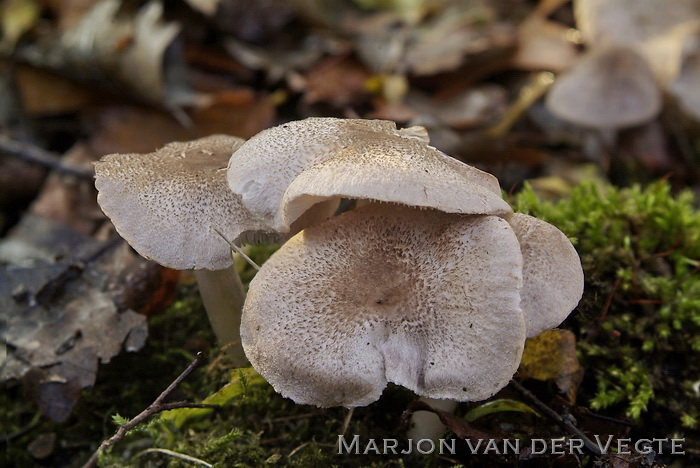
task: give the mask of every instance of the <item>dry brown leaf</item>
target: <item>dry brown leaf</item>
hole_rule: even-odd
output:
[[[416,23],[409,22],[397,12],[383,12],[369,16],[357,17],[347,22],[347,27],[357,35],[355,47],[358,54],[374,73],[402,73],[423,76],[454,70],[463,65],[469,57],[488,51],[511,48],[516,44],[516,31],[513,24],[499,20],[495,11],[487,2],[480,0],[473,0],[466,2],[455,2],[439,8],[431,15]]]
[[[570,400],[574,401],[578,387],[583,376],[583,371],[577,359],[575,337],[569,330],[555,329],[544,332],[533,338],[527,340],[518,372],[518,376],[523,379],[532,378],[545,381],[550,380],[555,381],[560,390],[566,393]]]
[[[561,72],[571,67],[578,56],[575,43],[571,40],[572,30],[564,25],[536,16],[532,16],[521,23],[518,29],[518,50],[513,60],[516,67],[528,70],[548,70],[554,72]]]
[[[357,104],[368,97],[368,93],[365,87],[366,80],[370,77],[370,73],[363,65],[353,58],[336,56],[326,58],[318,62],[306,75],[306,92],[303,99],[308,105],[319,102],[328,103],[337,107],[342,107]]]
[[[185,75],[185,66],[180,53],[171,47],[179,34],[180,27],[174,23],[167,23],[162,20],[162,5],[155,2],[148,3],[131,18],[118,14],[121,3],[117,0],[105,0],[96,4],[75,26],[56,37],[41,36],[37,43],[23,47],[18,50],[19,57],[39,68],[51,69],[79,82],[87,83],[120,93],[127,91],[142,100],[167,106],[173,106],[190,103],[193,99]]]
[[[22,35],[31,29],[39,17],[40,13],[40,8],[35,0],[5,0],[0,7],[0,28],[2,35],[0,42],[0,50],[7,52],[11,52]]]
[[[94,6],[99,0],[42,0],[42,4],[51,11],[52,14],[57,18],[59,30],[63,32],[75,27]]]
[[[41,117],[78,111],[90,104],[95,102],[98,98],[93,92],[73,82],[54,73],[28,66],[19,66],[16,71],[16,78],[25,112],[29,117]]]
[[[58,221],[70,227],[83,234],[88,235],[93,232],[103,219],[97,204],[93,180],[60,174],[55,172],[50,174],[43,186],[41,191],[30,207],[30,211],[41,216]],[[66,163],[73,163],[77,166],[88,166],[97,159],[84,145],[78,144],[71,149],[62,159]]]
[[[106,283],[120,272],[119,266],[134,255],[125,244],[95,241],[61,224],[29,213],[0,244],[0,264],[8,265],[0,269],[0,340],[8,345],[8,352],[0,366],[0,381],[15,379],[21,380],[30,399],[36,403],[43,414],[59,422],[67,419],[82,389],[94,384],[98,362],[106,363],[123,349],[134,352],[143,346],[147,333],[145,317],[130,310],[119,311],[110,296],[104,292]]]

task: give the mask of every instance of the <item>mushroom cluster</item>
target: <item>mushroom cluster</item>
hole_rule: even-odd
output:
[[[514,213],[503,199],[496,177],[457,161],[429,146],[427,132],[421,126],[398,130],[393,122],[352,119],[312,118],[267,129],[244,143],[229,137],[214,137],[186,144],[173,144],[152,155],[111,155],[98,164],[96,173],[101,205],[121,233],[141,254],[168,265],[163,249],[146,250],[143,245],[170,241],[173,247],[198,258],[176,263],[178,268],[224,268],[231,262],[219,253],[230,251],[224,236],[235,243],[273,234],[285,242],[251,281],[242,314],[239,334],[248,360],[278,392],[300,403],[321,406],[364,406],[378,399],[388,381],[402,385],[425,397],[462,401],[486,399],[507,384],[519,365],[525,339],[559,325],[579,302],[584,284],[579,257],[566,236],[551,225],[530,216]],[[357,199],[357,208],[331,218],[340,198]],[[194,153],[208,153],[217,162],[180,164]],[[154,169],[165,152],[173,154],[177,169]],[[125,217],[138,218],[147,232],[134,233],[122,223]],[[165,202],[151,195],[157,185],[174,195]],[[138,201],[119,214],[116,206],[128,198]],[[233,153],[225,169],[219,155],[227,148]],[[197,193],[186,201],[181,200],[186,186]],[[186,218],[190,223],[184,230],[171,229]],[[124,169],[133,160],[141,161],[138,169]],[[219,262],[205,261],[207,252]],[[210,174],[218,182],[204,182]]]
[[[548,94],[546,104],[551,112],[562,119],[581,126],[608,129],[616,129],[639,125],[651,120],[660,112],[663,101],[662,90],[668,91],[692,117],[700,118],[700,106],[697,99],[700,68],[697,64],[700,56],[700,0],[678,0],[670,3],[660,0],[574,0],[576,23],[589,50],[572,68],[559,77]]]

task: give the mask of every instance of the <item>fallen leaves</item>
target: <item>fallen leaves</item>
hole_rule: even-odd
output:
[[[559,329],[555,329],[544,332],[533,338],[527,340],[518,374],[519,378],[531,378],[544,381],[551,380],[555,382],[561,391],[567,394],[570,402],[574,402],[578,387],[583,377],[583,371],[576,356],[576,350],[575,337],[571,331]]]
[[[90,239],[59,223],[34,215],[26,216],[10,237],[0,243],[0,263],[5,265],[0,271],[0,339],[8,348],[0,367],[0,381],[15,379],[21,381],[29,398],[37,404],[41,412],[56,421],[66,421],[82,389],[94,385],[98,363],[106,363],[123,349],[132,352],[142,348],[147,335],[146,317],[128,309],[120,311],[106,287],[122,271],[124,266],[134,261],[146,263],[144,259],[136,258],[124,244]]]

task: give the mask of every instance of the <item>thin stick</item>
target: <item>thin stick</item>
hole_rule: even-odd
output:
[[[290,458],[298,452],[310,444],[307,442],[300,445],[291,451],[287,457]]]
[[[579,429],[569,421],[560,415],[536,397],[536,396],[515,380],[511,380],[510,384],[520,393],[527,398],[545,414],[559,425],[570,433],[575,435],[583,441],[585,446],[591,451],[597,455],[603,455],[599,447],[593,442]]]
[[[0,152],[5,153],[26,161],[44,166],[62,173],[79,177],[85,179],[92,179],[94,176],[94,171],[90,169],[65,162],[57,155],[32,144],[17,141],[4,136],[0,135]]]
[[[347,413],[344,419],[341,429],[340,434],[343,435],[345,434],[348,428],[354,413],[355,408],[354,407],[350,408],[349,408]]]
[[[162,403],[177,386],[205,361],[205,357],[200,351],[193,361],[145,410],[127,423],[120,426],[114,436],[102,442],[98,448],[83,466],[83,468],[94,468],[97,464],[98,458],[100,453],[118,442],[131,430],[138,425],[154,415],[164,411],[179,408],[218,408],[218,405],[199,404],[183,402],[167,403]]]
[[[212,468],[214,466],[200,459],[184,454],[166,449],[158,448],[150,448],[145,450],[144,450],[136,455],[135,458],[150,453],[160,453],[187,461],[193,463],[199,464],[208,468]]]
[[[216,233],[224,239],[233,251],[237,253],[251,266],[257,271],[260,271],[260,266],[259,266],[242,251],[244,250],[241,249],[228,239],[225,236],[216,226],[212,226]]]

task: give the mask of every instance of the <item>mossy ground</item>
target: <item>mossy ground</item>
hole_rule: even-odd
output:
[[[686,437],[686,455],[680,463],[698,461],[698,385],[700,370],[700,215],[690,192],[673,197],[667,184],[657,183],[646,189],[581,186],[559,202],[544,201],[527,187],[510,200],[518,211],[527,212],[555,224],[574,240],[586,274],[585,294],[576,312],[562,326],[577,334],[579,355],[585,374],[576,404],[615,418],[629,418],[633,424],[632,437]],[[149,319],[150,334],[147,346],[137,354],[122,354],[100,369],[96,386],[84,393],[71,418],[62,425],[34,417],[37,409],[24,402],[20,386],[5,386],[0,394],[2,434],[12,434],[24,428],[28,430],[5,441],[0,466],[80,466],[101,441],[115,431],[114,414],[132,417],[147,407],[166,386],[190,363],[196,351],[203,350],[209,357],[209,363],[192,374],[172,395],[171,400],[200,401],[226,384],[231,374],[217,349],[206,346],[214,341],[194,286],[184,286],[170,310]],[[163,448],[198,458],[214,466],[424,466],[481,465],[494,463],[493,458],[431,455],[338,455],[335,445],[348,411],[342,408],[324,409],[296,405],[275,393],[267,383],[249,383],[238,397],[208,416],[191,420],[178,429],[171,422],[158,419],[136,430],[101,459],[101,466],[137,467],[192,466],[187,462],[162,453],[137,454],[148,448]],[[414,395],[406,390],[390,385],[378,403],[355,410],[345,434],[377,438],[403,438],[401,414]],[[556,435],[557,429],[534,422],[532,417],[485,416],[484,427],[498,423],[514,425],[516,434],[543,431]],[[57,435],[55,448],[49,457],[38,461],[27,452],[27,446],[40,435],[53,432]],[[249,252],[255,260],[262,263],[275,247],[258,247]],[[544,400],[556,392],[553,385],[536,386]],[[251,270],[240,264],[245,278],[251,278]],[[470,405],[463,405],[457,414],[463,414]],[[496,462],[513,463],[504,457]]]

